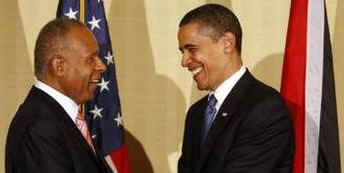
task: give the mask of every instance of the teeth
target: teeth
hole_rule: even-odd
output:
[[[94,83],[99,83],[101,81],[97,79],[96,79],[91,81]]]
[[[195,75],[199,73],[202,69],[200,66],[199,68],[197,68],[191,71],[192,74]]]

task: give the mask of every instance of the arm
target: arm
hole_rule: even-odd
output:
[[[236,139],[234,144],[229,150],[224,161],[225,162],[223,172],[237,173],[280,173],[278,172],[288,173],[292,171],[293,153],[293,133],[292,126],[288,111],[279,97],[273,97],[258,104],[251,109],[242,121],[236,134]]]
[[[18,163],[23,170],[22,171],[29,173],[39,172],[60,173],[70,173],[75,172],[74,168],[65,144],[63,136],[56,126],[52,122],[48,121],[39,121],[29,128],[27,132],[23,137],[17,156],[19,159],[19,163]]]
[[[188,157],[190,157],[191,150],[190,152],[190,147],[187,146],[191,144],[190,143],[188,140],[192,140],[190,139],[191,135],[191,131],[189,126],[190,120],[189,111],[186,118],[184,129],[183,143],[182,147],[181,156],[178,162],[178,173],[187,173],[191,172],[191,166]]]

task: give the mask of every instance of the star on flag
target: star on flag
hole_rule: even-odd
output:
[[[69,12],[64,14],[66,16],[70,19],[75,19],[76,21],[77,17],[76,14],[79,12],[77,10],[75,11],[74,12],[72,8],[69,8]]]
[[[117,116],[114,120],[117,122],[117,126],[118,128],[121,124],[122,126],[122,119],[120,114],[119,112]]]
[[[92,110],[89,112],[93,114],[93,119],[96,119],[98,117],[102,118],[101,110],[102,112],[103,108],[101,108],[100,109],[96,106],[98,105],[95,105],[93,110]]]
[[[101,83],[96,84],[101,87],[100,89],[100,93],[104,90],[109,90],[108,86],[109,82],[110,81],[105,81],[103,77],[101,80]]]
[[[113,56],[110,51],[108,51],[107,56],[103,57],[107,60],[107,65],[109,65],[113,63]]]
[[[101,19],[96,19],[95,16],[92,16],[92,20],[91,21],[87,21],[89,22],[87,23],[91,25],[91,29],[93,32],[94,28],[96,28],[101,29],[99,25],[99,21],[100,23]]]

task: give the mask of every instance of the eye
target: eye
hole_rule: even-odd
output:
[[[86,59],[86,63],[91,64],[94,62],[95,62],[96,57],[94,56],[92,56]]]
[[[189,50],[188,51],[192,54],[196,53],[198,49],[195,47],[191,47],[187,49]]]

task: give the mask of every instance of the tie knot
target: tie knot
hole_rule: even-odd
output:
[[[208,98],[208,103],[209,105],[214,107],[216,105],[217,101],[216,96],[215,98],[214,94],[211,94]]]

